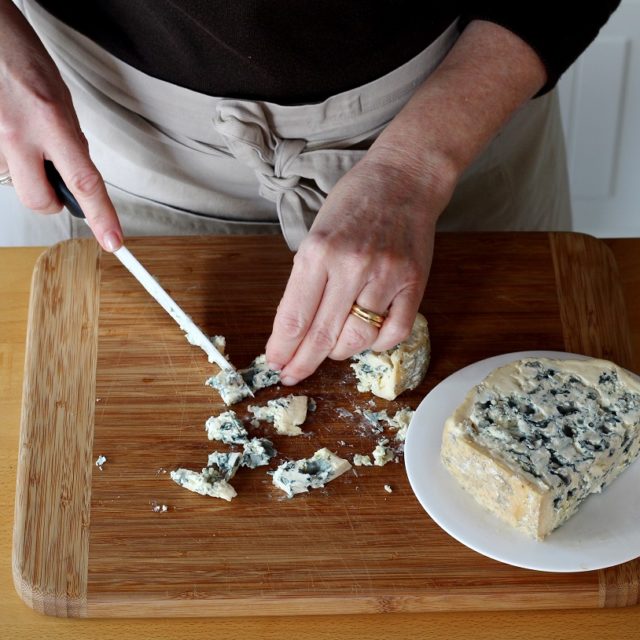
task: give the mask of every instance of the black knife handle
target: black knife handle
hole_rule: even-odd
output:
[[[50,183],[59,199],[67,208],[72,215],[77,218],[85,219],[84,213],[74,196],[68,188],[57,170],[51,161],[45,160],[44,162],[45,172]]]

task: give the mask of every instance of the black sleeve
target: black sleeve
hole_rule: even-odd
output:
[[[547,73],[547,82],[539,95],[553,88],[561,76],[595,38],[612,13],[620,5],[620,0],[597,0],[590,2],[583,0],[547,0],[520,2],[513,0],[489,0],[487,1],[469,1],[464,3],[466,10],[462,17],[464,25],[474,19],[490,21],[508,29],[517,35],[535,50],[545,66]]]

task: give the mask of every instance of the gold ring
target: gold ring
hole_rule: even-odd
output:
[[[351,308],[350,314],[380,329],[385,319],[385,315],[379,314],[373,311],[364,308],[354,303]]]

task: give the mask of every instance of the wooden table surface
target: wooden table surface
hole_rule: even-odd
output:
[[[11,552],[18,438],[24,358],[24,345],[31,273],[36,259],[42,248],[2,248],[0,252],[0,298],[3,302],[0,317],[0,413],[3,423],[0,433],[0,508],[4,516],[0,521],[0,629],[2,637],[25,639],[117,638],[121,640],[155,638],[200,639],[211,634],[242,640],[248,638],[264,640],[292,637],[299,639],[349,638],[355,640],[369,638],[449,638],[482,640],[486,638],[535,639],[561,634],[563,638],[613,638],[620,640],[640,637],[640,606],[621,609],[529,612],[525,611],[370,615],[255,618],[177,619],[74,620],[46,617],[32,611],[19,598],[14,590],[11,571]],[[618,263],[632,332],[636,371],[640,371],[640,238],[606,240]]]

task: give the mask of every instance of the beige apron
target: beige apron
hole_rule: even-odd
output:
[[[37,3],[27,0],[22,8],[59,67],[71,91],[82,128],[89,142],[91,155],[106,182],[126,235],[168,235],[282,232],[290,248],[297,249],[330,189],[365,153],[370,144],[409,99],[415,90],[442,60],[459,35],[455,23],[419,55],[384,77],[316,104],[285,106],[267,102],[211,97],[153,78],[131,67],[47,13]],[[465,174],[439,224],[442,230],[570,229],[570,212],[563,141],[556,96],[552,93],[527,103],[512,119]],[[88,235],[87,226],[73,219],[70,230],[72,236]]]

